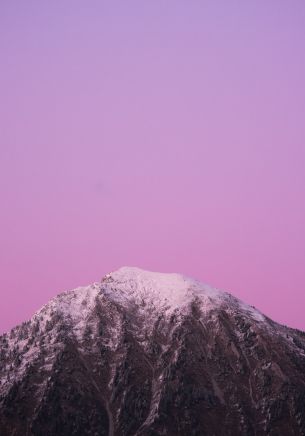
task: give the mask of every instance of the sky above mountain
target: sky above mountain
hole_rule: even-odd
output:
[[[280,0],[267,2],[219,1],[89,1],[44,2],[29,0],[25,2],[0,2],[0,192],[1,203],[0,234],[0,332],[25,319],[59,291],[98,281],[104,274],[123,265],[133,265],[154,271],[183,273],[230,292],[280,322],[304,329],[305,279],[305,121],[305,5],[303,1],[288,2]]]

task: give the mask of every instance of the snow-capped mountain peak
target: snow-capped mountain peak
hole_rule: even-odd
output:
[[[108,296],[119,303],[130,302],[151,304],[157,310],[166,308],[170,312],[184,307],[191,303],[196,297],[214,300],[225,298],[225,294],[207,285],[204,285],[195,280],[176,273],[160,273],[147,271],[133,267],[123,267],[118,270],[107,275],[102,281],[103,284],[102,289]]]
[[[263,322],[265,318],[259,311],[237,299],[228,293],[217,289],[181,274],[173,273],[163,273],[147,271],[136,267],[129,267],[125,266],[104,276],[101,281],[88,286],[80,287],[70,291],[63,292],[57,296],[35,313],[33,319],[41,324],[41,328],[45,328],[55,314],[74,326],[75,333],[81,335],[98,302],[102,305],[113,303],[119,307],[132,308],[147,318],[147,329],[151,324],[157,316],[169,317],[174,313],[181,314],[190,312],[192,303],[196,302],[203,314],[223,307],[232,312],[243,312],[257,321]]]
[[[107,275],[102,280],[102,285],[101,290],[114,301],[121,304],[126,304],[149,305],[152,311],[170,314],[175,311],[181,311],[189,309],[191,303],[195,300],[199,303],[203,312],[219,308],[221,306],[230,306],[232,310],[243,311],[258,321],[264,321],[264,316],[257,310],[234,297],[227,292],[217,289],[207,284],[204,284],[199,281],[177,273],[163,273],[147,271],[136,267],[123,267]]]
[[[92,434],[102,436],[162,434],[183,436],[207,434],[225,436],[229,435],[282,434],[288,435],[305,434],[305,380],[304,376],[305,354],[305,334],[280,325],[267,318],[257,310],[229,294],[179,274],[155,273],[132,267],[124,267],[108,274],[99,282],[59,294],[34,314],[33,318],[0,337],[0,435],[59,436]]]

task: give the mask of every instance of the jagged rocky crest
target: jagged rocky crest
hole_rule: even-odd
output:
[[[61,436],[65,435],[122,436],[129,435],[144,436],[163,435],[174,436],[305,435],[305,333],[274,323],[258,311],[230,295],[180,275],[153,273],[126,267],[104,277],[100,283],[60,294],[39,310],[31,319],[0,337],[0,436]]]

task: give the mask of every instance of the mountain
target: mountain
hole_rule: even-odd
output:
[[[161,274],[125,267],[107,275],[98,283],[59,294],[41,309],[29,320],[0,337],[0,436],[7,436],[109,436],[155,436],[159,435],[178,436],[258,436],[263,435],[278,436],[305,435],[305,333],[278,324],[231,295],[178,274]]]

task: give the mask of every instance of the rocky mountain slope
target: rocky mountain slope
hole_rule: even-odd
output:
[[[74,435],[111,436],[150,436],[159,435],[178,436],[205,435],[209,436],[268,435],[276,436],[305,435],[305,333],[276,324],[256,310],[230,295],[180,275],[152,273],[133,268],[125,267],[104,277],[100,283],[62,293],[40,309],[31,319],[0,337],[0,436],[70,436]]]

